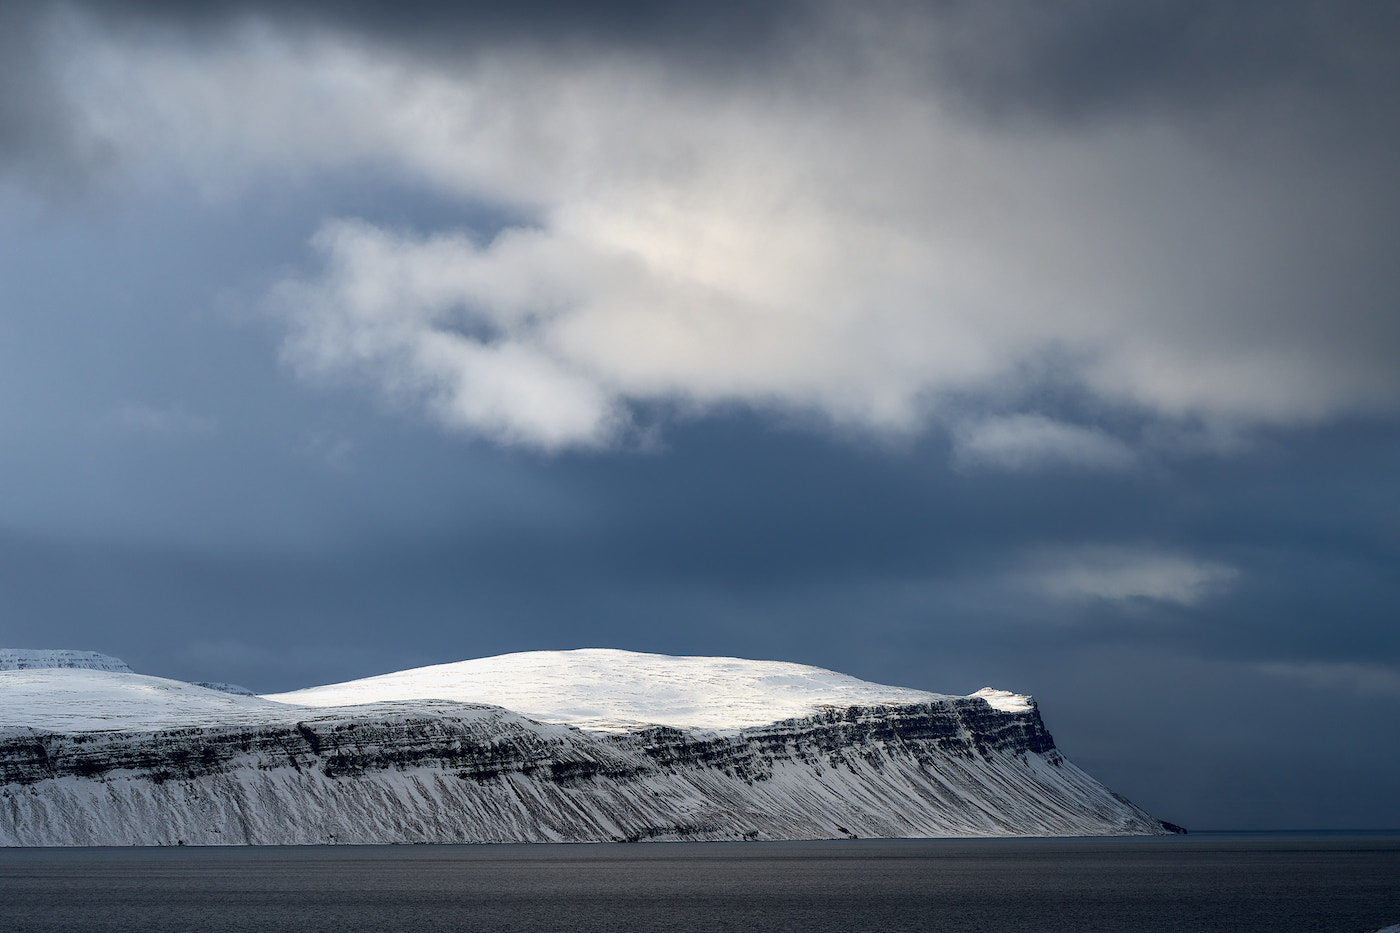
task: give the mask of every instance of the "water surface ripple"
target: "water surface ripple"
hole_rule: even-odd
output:
[[[163,931],[251,931],[301,933],[368,931],[530,931],[768,931],[774,933],[941,931],[1120,933],[1127,931],[1280,931],[1357,933],[1400,921],[1400,833],[1204,834],[1170,838],[905,840],[757,843],[0,850],[0,930],[159,933]]]

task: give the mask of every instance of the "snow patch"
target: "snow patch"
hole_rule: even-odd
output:
[[[984,699],[990,706],[996,709],[1009,712],[1023,712],[1028,711],[1032,708],[1033,702],[1030,696],[1016,694],[1010,691],[996,689],[991,687],[985,687],[970,695],[971,697]]]

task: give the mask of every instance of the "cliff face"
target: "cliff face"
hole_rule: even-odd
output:
[[[132,669],[122,660],[96,652],[64,649],[34,649],[0,648],[0,671],[55,669],[77,669],[124,673],[132,673]]]
[[[250,844],[783,839],[965,835],[1078,835],[1162,833],[1163,824],[1099,784],[1059,754],[1034,705],[1009,711],[972,696],[914,704],[821,709],[812,715],[726,734],[661,727],[612,734],[536,722],[498,707],[431,701],[375,704],[266,726],[203,726],[157,731],[65,732],[22,729],[0,732],[0,845]]]

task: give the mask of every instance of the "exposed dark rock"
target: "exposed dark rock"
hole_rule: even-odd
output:
[[[263,728],[186,728],[155,732],[15,733],[0,738],[0,844],[101,844],[390,842],[816,838],[853,836],[1149,833],[1178,832],[1113,794],[1063,759],[1035,709],[1008,713],[974,697],[927,704],[819,710],[815,715],[721,735],[661,727],[613,734],[540,724],[500,708],[438,702],[409,715],[367,711],[361,720],[340,714]]]

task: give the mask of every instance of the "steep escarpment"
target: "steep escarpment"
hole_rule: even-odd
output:
[[[96,652],[65,649],[38,649],[0,648],[0,671],[54,669],[77,669],[124,673],[132,673],[132,669],[122,660]]]
[[[926,703],[822,708],[810,715],[725,733],[660,726],[621,732],[586,731],[567,725],[541,723],[498,707],[424,700],[303,711],[293,721],[141,731],[50,732],[20,728],[0,735],[0,843],[12,845],[245,844],[543,841],[786,839],[876,836],[1162,833],[1162,824],[1097,783],[1059,755],[1032,702],[1021,709],[998,709],[982,698],[939,698]]]

